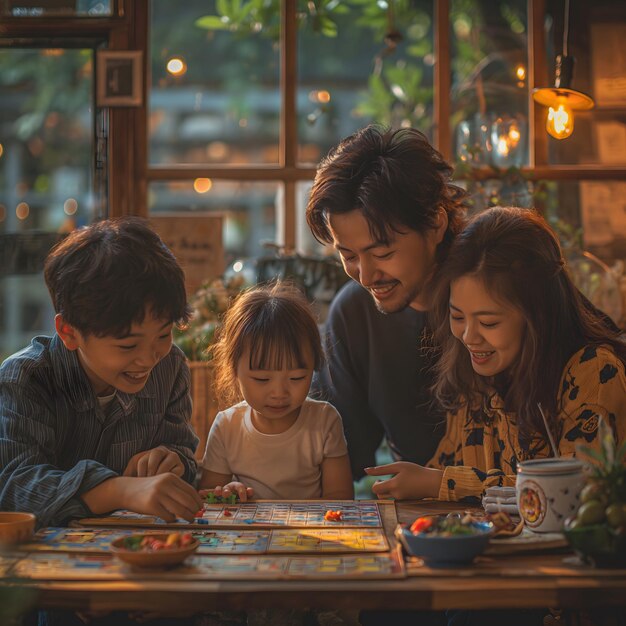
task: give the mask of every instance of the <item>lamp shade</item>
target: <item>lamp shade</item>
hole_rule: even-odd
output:
[[[537,88],[533,90],[533,99],[540,104],[547,107],[559,106],[561,102],[566,101],[570,109],[575,110],[591,110],[594,106],[594,100],[589,96],[579,91],[567,88],[562,88],[551,87],[547,88]]]

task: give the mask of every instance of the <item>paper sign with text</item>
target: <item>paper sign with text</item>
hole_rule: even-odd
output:
[[[180,214],[161,214],[157,216],[151,216],[150,221],[153,227],[176,257],[185,272],[187,292],[189,296],[198,289],[203,281],[221,276],[224,270],[224,258],[222,238],[223,219],[221,215],[202,215],[182,213]]]

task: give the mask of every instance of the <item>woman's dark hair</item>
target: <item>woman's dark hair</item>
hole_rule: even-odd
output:
[[[85,335],[122,337],[129,333],[133,323],[142,323],[148,308],[156,318],[182,324],[189,320],[190,309],[187,303],[183,271],[172,253],[144,219],[136,217],[123,217],[99,222],[72,232],[51,250],[44,264],[44,276],[56,313],[61,314],[65,321]]]
[[[318,371],[324,361],[324,357],[319,330],[311,308],[304,295],[294,285],[278,281],[272,284],[255,286],[241,293],[226,312],[222,325],[216,334],[217,340],[210,350],[214,360],[216,388],[219,397],[225,403],[231,403],[241,398],[236,373],[239,361],[246,349],[250,348],[250,368],[265,370],[295,369],[308,367],[306,361],[307,347],[313,359],[313,368]]]
[[[602,314],[585,301],[566,270],[558,238],[540,215],[529,209],[496,207],[478,214],[456,238],[445,261],[439,269],[432,289],[430,308],[436,344],[440,353],[434,390],[436,397],[447,410],[458,409],[462,402],[488,398],[485,394],[491,386],[502,395],[506,410],[516,413],[520,433],[545,432],[538,402],[554,424],[560,408],[557,404],[560,381],[566,363],[576,351],[587,345],[609,345],[622,360],[626,362],[626,345],[608,325]],[[519,358],[509,371],[488,380],[474,373],[468,351],[451,333],[449,318],[450,284],[464,275],[479,278],[495,299],[508,303],[522,313],[527,324]]]
[[[463,190],[449,182],[453,169],[430,144],[426,136],[416,129],[408,128],[393,130],[370,125],[345,139],[335,147],[319,165],[306,210],[307,221],[316,240],[326,243],[333,243],[328,223],[328,215],[346,213],[356,209],[360,210],[368,222],[373,239],[388,245],[392,232],[407,228],[421,233],[437,227],[439,211],[443,209],[448,215],[448,229],[437,251],[437,261],[443,259],[452,240],[462,227],[464,220]]]

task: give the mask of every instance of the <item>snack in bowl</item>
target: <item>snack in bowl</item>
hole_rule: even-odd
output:
[[[0,512],[0,545],[7,546],[30,540],[33,536],[36,518],[34,514],[23,512]]]
[[[463,516],[456,514],[428,516],[417,518],[408,528],[399,526],[395,535],[409,553],[423,559],[428,566],[455,566],[471,563],[475,557],[482,553],[486,548],[493,531],[493,524],[486,521],[476,521],[470,516]]]
[[[499,511],[495,513],[489,513],[485,516],[485,520],[490,522],[493,524],[494,530],[493,536],[497,538],[512,537],[521,534],[524,524],[523,518],[516,520],[507,513],[503,511]]]
[[[191,533],[171,532],[173,533],[149,533],[137,534],[119,538],[112,542],[111,547],[112,552],[121,560],[134,567],[143,568],[160,568],[171,567],[180,564],[198,548],[200,542],[193,537]]]

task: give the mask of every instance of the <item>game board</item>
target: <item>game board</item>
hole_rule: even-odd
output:
[[[255,554],[278,553],[320,553],[381,552],[389,550],[388,542],[382,529],[308,529],[304,528],[284,529],[248,529],[238,530],[225,529],[207,530],[193,530],[192,534],[200,541],[197,554]],[[103,528],[88,529],[78,528],[46,528],[39,531],[31,542],[20,546],[21,551],[36,552],[107,553],[112,541],[119,537],[132,534],[134,530],[117,528],[113,529]],[[141,532],[151,532],[145,528]]]
[[[73,528],[49,528],[37,533],[34,541],[21,545],[19,557],[8,569],[9,576],[35,580],[172,580],[187,580],[376,579],[405,577],[404,564],[397,550],[391,548],[390,534],[397,523],[394,503],[390,501],[254,501],[242,504],[207,504],[196,523],[167,524],[153,517],[122,511],[111,517],[82,520]],[[201,541],[198,551],[175,570],[133,570],[107,551],[114,538],[132,533],[163,531],[170,528],[190,530]],[[328,521],[323,515],[328,511],[341,511],[340,521]],[[91,521],[97,522],[92,528],[84,525]]]
[[[333,552],[381,552],[389,550],[389,545],[382,529],[330,529],[325,528],[321,529],[283,529],[271,531],[268,553],[285,552],[291,553],[306,552],[322,553]]]
[[[213,556],[201,555],[189,557],[183,566],[176,568],[175,576],[177,581],[198,579],[209,580],[235,580],[258,579],[269,580],[292,579],[375,579],[400,578],[405,576],[404,566],[397,550],[389,553],[356,555],[316,556]],[[19,579],[44,580],[78,580],[85,581],[108,580],[140,580],[172,579],[172,570],[134,570],[111,555],[103,554],[75,554],[59,553],[32,553],[16,561],[8,574]]]
[[[201,528],[208,525],[212,528],[229,527],[241,527],[270,528],[278,526],[285,527],[314,527],[353,528],[366,527],[379,528],[383,526],[379,508],[384,502],[362,500],[350,501],[259,501],[231,505],[227,504],[204,504],[202,517],[198,517],[192,524],[184,520],[168,523],[157,517],[143,515],[127,511],[118,511],[110,516],[94,518],[85,518],[78,521],[79,525],[91,527],[102,526],[145,526],[178,527],[182,525],[193,528]],[[338,521],[329,521],[324,518],[325,513],[330,510],[342,512],[342,519]]]
[[[17,561],[18,557],[14,555],[0,555],[0,578],[4,578],[8,577],[10,571],[13,567]]]

